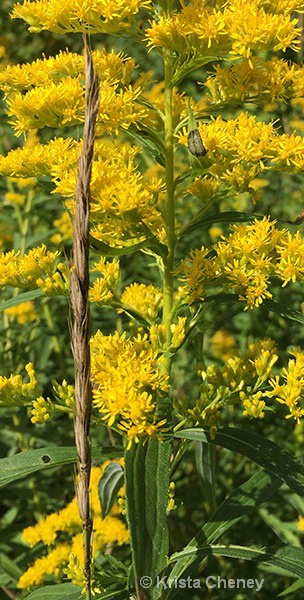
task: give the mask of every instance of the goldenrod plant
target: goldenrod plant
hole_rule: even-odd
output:
[[[302,115],[304,93],[303,46],[303,0],[25,0],[11,5],[11,18],[27,25],[30,33],[64,41],[56,56],[45,52],[30,62],[12,63],[0,38],[0,84],[7,121],[15,135],[15,142],[3,138],[0,165],[3,216],[0,261],[3,369],[0,378],[0,406],[7,420],[4,450],[9,454],[0,461],[0,484],[15,487],[26,475],[34,508],[24,523],[18,516],[11,549],[4,548],[3,589],[8,597],[119,600],[197,600],[201,598],[228,597],[216,579],[255,581],[256,598],[274,597],[281,592],[299,599],[304,586],[303,515],[304,468],[301,460],[304,414],[303,284],[304,280],[303,195],[304,145]],[[56,482],[66,477],[67,492],[56,498]],[[234,599],[247,598],[246,591],[238,589]],[[259,519],[268,526],[254,535]],[[15,544],[21,552],[13,570]],[[45,497],[41,478],[54,498]],[[5,520],[15,519],[12,505]],[[285,504],[291,507],[284,522]],[[192,490],[186,503],[185,487]]]

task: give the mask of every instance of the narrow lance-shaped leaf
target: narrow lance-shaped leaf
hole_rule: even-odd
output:
[[[122,466],[118,463],[110,463],[106,468],[102,476],[99,481],[98,486],[98,491],[101,505],[102,513],[102,518],[105,518],[109,513],[112,507],[115,503],[117,499],[117,494],[119,490],[122,486],[124,481],[124,475]]]
[[[176,432],[175,437],[197,441],[201,441],[219,445],[228,449],[246,456],[286,483],[290,489],[296,492],[302,496],[304,495],[304,465],[291,454],[281,448],[276,444],[269,440],[251,432],[228,427],[224,427],[219,429],[214,439],[210,437],[209,431],[202,428],[193,428]]]

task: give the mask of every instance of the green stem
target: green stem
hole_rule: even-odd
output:
[[[172,90],[171,83],[173,75],[173,66],[172,53],[168,50],[164,50],[164,65],[165,85],[164,100],[165,120],[164,124],[165,130],[165,155],[166,163],[165,168],[166,190],[167,194],[166,203],[166,225],[168,254],[164,263],[164,295],[163,318],[163,323],[165,327],[166,340],[165,349],[169,350],[171,343],[171,325],[173,301],[173,276],[174,260],[175,238],[175,221],[174,198],[174,145],[172,103]],[[171,358],[166,356],[165,363],[165,369],[169,374],[171,367]]]

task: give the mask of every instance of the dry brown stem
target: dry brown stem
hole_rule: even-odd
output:
[[[90,599],[91,577],[91,568],[92,524],[89,493],[91,462],[91,451],[89,438],[92,396],[90,378],[90,314],[88,294],[89,290],[89,230],[90,208],[90,185],[94,147],[95,127],[99,104],[99,83],[93,67],[91,53],[84,34],[86,104],[82,151],[79,162],[77,180],[75,203],[74,234],[70,283],[71,305],[71,344],[74,358],[76,411],[74,420],[75,438],[79,463],[79,480],[77,486],[77,496],[84,537],[84,573],[87,596]]]

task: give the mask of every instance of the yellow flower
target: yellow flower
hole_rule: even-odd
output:
[[[287,367],[282,368],[281,375],[274,378],[270,378],[268,382],[272,390],[265,392],[265,395],[271,398],[274,397],[280,404],[285,404],[289,411],[289,413],[285,418],[294,418],[299,425],[304,415],[304,405],[302,408],[301,404],[303,400],[304,390],[304,354],[302,350],[298,349],[289,352],[294,358],[289,360]]]
[[[37,320],[38,316],[35,310],[33,301],[26,301],[28,302],[23,302],[13,307],[5,309],[2,313],[9,315],[12,320],[16,320],[20,325],[27,323]]]
[[[49,398],[46,399],[40,396],[33,402],[33,408],[31,412],[32,416],[30,421],[35,424],[41,424],[47,421],[50,417],[50,416],[54,409],[54,405]]]
[[[83,55],[72,53],[67,50],[63,52],[61,50],[58,55],[40,59],[27,63],[15,65],[8,65],[0,74],[0,89],[7,93],[30,89],[34,86],[42,87],[51,82],[58,83],[62,78],[67,76],[76,78],[84,72],[84,59]],[[128,57],[122,53],[108,52],[104,49],[92,51],[94,67],[100,81],[108,80],[114,82],[118,81],[124,84],[129,84],[135,64],[134,59]]]
[[[168,18],[162,16],[156,21],[152,22],[146,33],[147,42],[150,47],[157,46],[170,49],[184,57],[197,56],[223,57],[229,55],[234,59],[242,57],[247,58],[250,65],[253,53],[266,50],[283,51],[288,47],[298,50],[299,46],[299,31],[297,19],[292,19],[293,11],[295,6],[302,8],[300,0],[292,2],[282,10],[278,12],[276,4],[271,7],[272,3],[259,0],[253,0],[249,3],[245,0],[232,0],[222,3],[216,8],[212,4],[208,5],[200,0],[193,0],[188,6],[181,0],[182,12],[171,14]]]
[[[4,406],[20,406],[29,404],[36,399],[39,394],[38,384],[34,368],[32,363],[29,363],[24,367],[29,377],[29,383],[24,383],[22,379],[21,375],[12,375],[8,378],[0,375],[0,392],[1,404]]]
[[[234,338],[232,334],[225,329],[218,329],[210,339],[211,347],[214,356],[221,358],[224,360],[229,357],[235,355],[236,351],[236,343]]]
[[[128,312],[128,307],[143,315],[149,322],[154,322],[156,319],[162,307],[163,301],[163,294],[161,289],[151,284],[149,285],[134,283],[125,288],[121,296],[120,300],[125,307],[118,309],[118,314],[125,311]]]
[[[244,417],[254,418],[258,418],[262,419],[265,415],[264,409],[266,405],[265,401],[263,399],[262,401],[263,393],[264,392],[260,391],[256,392],[255,394],[246,396],[246,394],[241,391],[240,394],[240,398],[243,403],[245,409],[243,413]]]
[[[12,17],[24,19],[30,25],[29,30],[33,32],[39,32],[43,30],[48,30],[58,34],[64,34],[68,32],[83,32],[84,27],[88,28],[91,34],[96,33],[112,33],[125,30],[129,28],[134,17],[141,8],[147,8],[151,5],[149,0],[96,0],[88,2],[85,0],[65,0],[64,3],[59,0],[35,0],[34,2],[27,0],[22,4],[15,3],[12,13]]]
[[[136,441],[139,437],[157,434],[153,429],[156,403],[155,392],[161,393],[168,390],[167,375],[161,373],[161,364],[162,360],[157,351],[153,349],[152,345],[147,336],[138,335],[133,339],[128,339],[125,334],[120,336],[117,331],[114,335],[106,336],[99,331],[91,339],[92,363],[93,395],[93,403],[99,409],[103,420],[107,420],[109,427],[117,421],[126,430],[130,430],[130,434]]]
[[[4,198],[5,202],[14,204],[19,206],[24,204],[24,201],[26,196],[23,194],[18,193],[14,192],[7,192],[4,194]]]
[[[19,588],[25,589],[33,585],[38,585],[42,583],[45,575],[52,575],[57,577],[65,573],[72,577],[76,576],[72,568],[73,558],[77,557],[78,565],[83,571],[83,543],[81,529],[81,521],[79,515],[76,497],[58,512],[48,515],[45,519],[41,519],[36,525],[26,528],[22,533],[23,540],[32,546],[37,545],[41,540],[49,549],[48,553],[43,558],[37,558],[34,562],[21,577],[18,583]],[[114,505],[109,515],[102,519],[101,514],[101,508],[98,491],[98,483],[101,477],[110,461],[106,461],[101,467],[92,466],[90,489],[91,508],[94,519],[93,556],[95,557],[105,550],[106,546],[121,545],[129,542],[129,534],[125,525],[119,517],[120,513],[118,505]],[[63,537],[68,539],[64,542],[60,541]]]
[[[42,245],[31,250],[26,254],[22,255],[18,252],[12,251],[5,253],[0,253],[0,287],[9,286],[21,288],[41,288],[46,295],[66,294],[68,291],[68,280],[67,267],[61,263],[57,264],[57,260],[59,256],[59,252],[53,252],[47,251],[46,246]]]
[[[303,532],[304,532],[304,518],[303,516],[299,516],[298,519],[297,525],[300,531]]]
[[[53,234],[50,239],[52,243],[59,245],[67,241],[71,241],[73,238],[73,224],[71,220],[70,216],[67,211],[64,211],[59,218],[54,221],[54,227],[58,228],[58,233]]]

